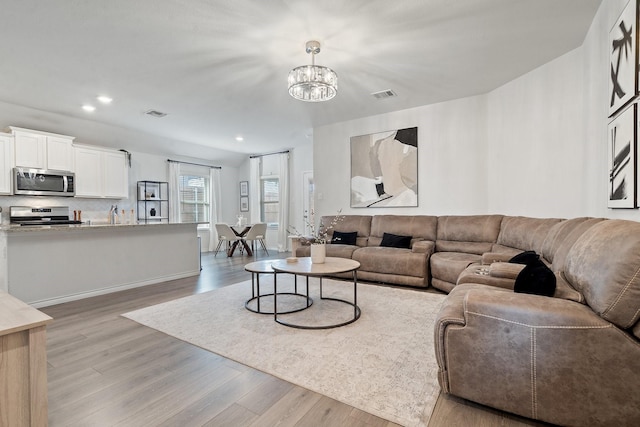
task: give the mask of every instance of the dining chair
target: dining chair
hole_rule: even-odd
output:
[[[244,241],[251,241],[251,245],[253,250],[253,242],[258,241],[261,245],[263,250],[269,255],[265,242],[265,240],[267,225],[266,223],[258,223],[254,224],[244,237]]]
[[[237,236],[228,224],[220,223],[215,225],[216,231],[218,235],[218,244],[215,251],[214,257],[216,256],[221,247],[224,242],[226,242],[227,252],[230,247],[231,243],[237,241],[241,240],[241,238]]]

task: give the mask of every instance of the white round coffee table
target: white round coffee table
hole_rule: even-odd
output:
[[[251,273],[252,297],[245,302],[245,307],[246,309],[255,313],[266,314],[274,314],[274,311],[266,311],[261,309],[261,299],[265,297],[275,296],[273,293],[260,294],[260,274],[269,274],[275,276],[275,272],[272,267],[273,260],[264,260],[246,264],[244,268],[247,271]],[[313,300],[308,296],[309,292],[307,283],[307,294],[305,295],[298,292],[297,279],[296,277],[294,292],[281,292],[280,295],[291,295],[297,297],[302,297],[306,298],[306,305],[286,311],[281,312],[281,314],[287,314],[303,310],[309,307],[313,304]],[[251,307],[252,301],[256,301],[256,308]],[[274,297],[274,308],[276,302]]]
[[[278,313],[275,299],[277,298],[277,278],[278,274],[274,275],[274,305],[276,308],[274,311],[274,319],[276,322],[286,326],[303,329],[326,329],[340,327],[355,322],[361,316],[361,310],[357,304],[357,270],[360,266],[359,262],[349,259],[333,257],[326,257],[325,262],[321,264],[313,264],[310,257],[301,257],[294,263],[290,263],[285,260],[273,260],[271,266],[275,273],[283,273],[306,276],[307,286],[307,296],[308,290],[309,277],[318,277],[320,284],[320,300],[326,300],[335,301],[349,305],[353,307],[353,317],[343,322],[327,325],[315,326],[294,324],[286,321],[277,316],[284,313]],[[324,277],[335,274],[352,272],[353,276],[353,302],[342,299],[329,297],[324,297],[322,291],[322,281]]]

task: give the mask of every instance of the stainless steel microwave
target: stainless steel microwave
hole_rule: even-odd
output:
[[[50,196],[66,196],[70,197],[75,196],[75,174],[71,172],[39,169],[33,169],[17,167],[13,169],[13,182],[14,194],[19,195]]]

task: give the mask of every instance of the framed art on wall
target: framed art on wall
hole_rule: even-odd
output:
[[[608,201],[608,208],[635,208],[637,203],[636,190],[636,149],[638,129],[637,116],[637,103],[628,107],[609,124],[608,129],[608,164],[609,168]]]
[[[610,31],[608,49],[610,57],[609,76],[609,118],[634,98],[638,92],[637,25],[638,20],[637,9],[637,0],[629,0],[622,13]]]
[[[418,127],[409,128],[350,137],[351,153],[351,207],[418,207]]]
[[[248,181],[240,181],[240,196],[247,196],[249,195],[248,188]]]
[[[249,198],[247,197],[240,197],[240,210],[241,212],[245,212],[249,211]]]

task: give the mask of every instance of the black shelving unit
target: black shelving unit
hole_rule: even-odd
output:
[[[137,181],[137,218],[139,223],[158,223],[169,222],[169,209],[168,182],[152,181]]]

